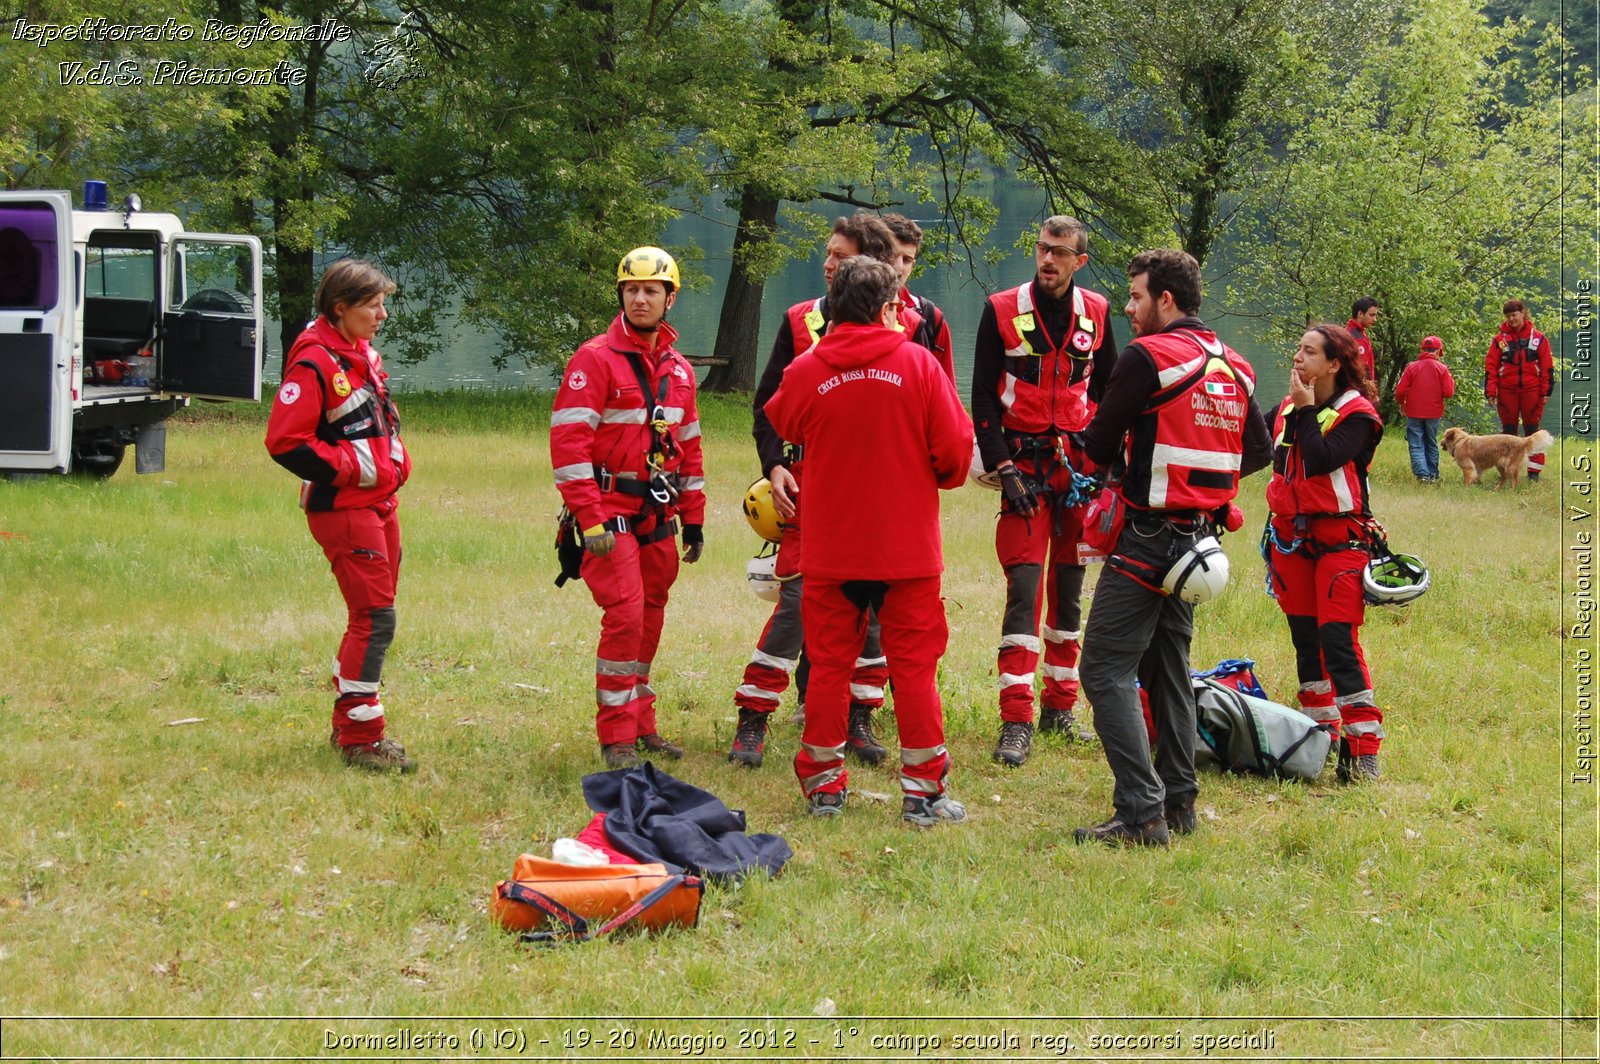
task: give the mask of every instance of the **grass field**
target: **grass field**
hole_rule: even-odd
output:
[[[781,877],[708,892],[698,930],[557,949],[523,948],[488,924],[486,898],[520,851],[542,852],[587,821],[578,781],[600,767],[593,735],[592,664],[599,615],[582,585],[555,590],[547,396],[404,396],[415,477],[403,494],[405,561],[385,689],[391,729],[422,765],[416,777],[373,777],[344,769],[327,746],[327,666],[343,624],[336,589],[295,505],[295,482],[264,455],[260,408],[207,412],[172,425],[165,474],[0,482],[0,804],[0,1052],[6,1057],[299,1057],[984,1059],[1593,1058],[1596,1047],[1595,787],[1570,781],[1575,695],[1561,608],[1575,578],[1558,474],[1514,492],[1414,484],[1398,430],[1379,448],[1373,498],[1393,544],[1430,562],[1434,588],[1410,609],[1371,611],[1362,635],[1387,721],[1383,783],[1355,788],[1204,776],[1200,832],[1159,853],[1074,847],[1070,830],[1108,815],[1111,778],[1099,748],[1042,739],[1028,765],[1008,773],[988,760],[997,727],[994,664],[1003,591],[991,544],[996,495],[969,487],[944,496],[950,650],[940,669],[956,793],[973,811],[968,825],[926,833],[901,826],[892,767],[851,771],[856,800],[838,821],[809,822],[790,767],[797,729],[778,723],[760,771],[724,762],[735,715],[730,696],[768,607],[743,590],[743,565],[757,545],[737,507],[754,465],[746,405],[707,401],[708,554],[679,578],[654,674],[664,730],[690,750],[670,771],[748,811],[750,830],[783,833],[797,855]],[[1229,542],[1234,585],[1198,615],[1194,663],[1251,656],[1272,696],[1292,700],[1293,654],[1255,551],[1266,478],[1253,477],[1239,497],[1250,520]]]

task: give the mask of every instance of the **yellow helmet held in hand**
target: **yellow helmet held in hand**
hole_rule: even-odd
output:
[[[619,262],[617,273],[618,286],[627,281],[663,281],[668,287],[669,293],[681,289],[680,271],[673,257],[661,248],[653,246],[642,246],[629,251]]]
[[[779,542],[785,523],[779,514],[773,497],[770,481],[764,477],[749,487],[742,508],[751,528],[762,538],[771,544]]]

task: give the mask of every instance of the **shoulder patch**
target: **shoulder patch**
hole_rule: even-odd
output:
[[[576,370],[569,374],[567,381],[569,388],[580,391],[586,388],[588,382],[586,374],[581,370]]]
[[[349,396],[352,390],[351,386],[344,372],[342,370],[335,373],[331,381],[333,389],[338,396],[342,398]]]
[[[278,401],[284,405],[291,405],[297,401],[301,394],[301,387],[296,381],[284,382],[278,393]]]

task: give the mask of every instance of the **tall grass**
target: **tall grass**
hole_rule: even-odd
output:
[[[1351,788],[1205,776],[1199,833],[1160,853],[1074,847],[1070,830],[1107,815],[1111,780],[1099,748],[1044,739],[1019,771],[989,762],[997,725],[994,666],[1003,590],[991,543],[996,495],[970,488],[945,495],[946,592],[952,642],[940,669],[957,793],[973,810],[970,824],[927,833],[900,825],[893,768],[851,769],[855,799],[839,821],[809,822],[790,768],[797,731],[776,723],[762,770],[735,769],[723,759],[735,716],[730,695],[768,608],[743,589],[743,564],[757,545],[738,510],[755,465],[744,406],[707,399],[707,557],[679,577],[655,671],[663,730],[690,750],[670,771],[747,811],[751,830],[783,833],[797,853],[782,877],[709,892],[698,930],[553,951],[521,948],[486,922],[486,896],[520,850],[542,851],[587,821],[578,782],[596,769],[591,668],[599,615],[582,585],[555,591],[547,397],[461,393],[403,400],[416,474],[403,496],[405,559],[385,693],[391,728],[422,764],[415,778],[359,776],[327,749],[327,666],[343,624],[335,588],[294,504],[295,484],[263,454],[260,410],[197,413],[172,427],[165,475],[0,483],[0,641],[7,659],[0,687],[0,1006],[6,1055],[333,1055],[324,1033],[392,1032],[397,1025],[305,1017],[517,1016],[533,1052],[602,1055],[573,1032],[650,1034],[720,1030],[737,1058],[737,1028],[776,1031],[778,1055],[873,1059],[914,1054],[869,1038],[942,1038],[924,1058],[974,1059],[994,1052],[951,1048],[956,1034],[1018,1033],[1021,1055],[1049,1056],[1070,1037],[1074,1056],[1154,1056],[1155,1037],[1234,1035],[1271,1030],[1272,1048],[1234,1044],[1242,1056],[1524,1058],[1595,1049],[1595,792],[1565,783],[1561,602],[1564,547],[1558,476],[1511,493],[1413,483],[1397,433],[1380,448],[1373,497],[1395,545],[1430,562],[1434,588],[1412,608],[1371,611],[1362,634],[1388,727],[1382,784]],[[1292,698],[1293,658],[1279,610],[1263,595],[1253,533],[1264,516],[1259,475],[1242,492],[1248,530],[1228,539],[1235,583],[1198,617],[1194,662],[1252,656],[1271,695]],[[17,1020],[27,1016],[222,1016],[232,1013],[297,1020]],[[1150,1037],[1141,1051],[1107,1037]],[[439,1021],[465,1040],[473,1024]]]

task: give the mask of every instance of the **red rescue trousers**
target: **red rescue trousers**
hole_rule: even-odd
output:
[[[776,560],[775,573],[783,582],[778,603],[774,607],[733,697],[736,707],[762,713],[775,712],[795,670],[804,644],[801,604],[803,582],[798,569],[800,554],[800,525],[798,517],[785,523]],[[878,627],[875,617],[869,626],[866,642],[856,661],[849,688],[851,703],[875,709],[884,703],[888,669],[879,642]]]
[[[328,559],[348,610],[347,628],[334,661],[332,678],[336,693],[331,724],[342,746],[376,743],[385,736],[385,715],[378,693],[384,659],[395,632],[396,620],[394,605],[401,555],[401,537],[395,501],[393,497],[376,507],[306,513],[310,531]]]
[[[675,540],[671,535],[641,546],[631,533],[617,534],[612,552],[601,558],[586,552],[580,574],[603,614],[596,664],[597,733],[600,744],[633,743],[638,737],[656,733],[655,693],[648,684],[650,668],[660,640],[668,593],[678,573],[679,563]]]
[[[804,795],[847,790],[848,777],[844,764],[851,675],[866,639],[869,614],[875,605],[896,698],[895,710],[901,751],[900,783],[905,794],[933,798],[943,793],[950,762],[944,743],[942,709],[936,685],[937,664],[947,645],[948,631],[937,576],[898,581],[842,581],[810,575],[805,578],[802,611],[811,666],[804,731],[794,765]]]
[[[1287,620],[1296,654],[1301,710],[1343,736],[1352,756],[1377,753],[1385,733],[1358,635],[1366,611],[1362,575],[1369,558],[1367,551],[1349,544],[1362,541],[1363,530],[1359,522],[1345,515],[1307,518],[1300,548],[1286,553],[1272,547],[1268,566],[1272,589]],[[1272,529],[1280,544],[1291,544],[1296,534],[1294,519],[1274,516]]]
[[[1547,400],[1541,387],[1535,386],[1530,388],[1514,389],[1500,388],[1495,399],[1503,433],[1524,436],[1532,435],[1540,426]],[[1537,474],[1543,471],[1545,455],[1541,454],[1529,455],[1528,466],[1529,474]]]
[[[1035,496],[1039,510],[1026,517],[1006,511],[1000,515],[996,530],[996,553],[1006,577],[1007,594],[997,666],[1001,720],[1032,723],[1034,719],[1034,675],[1041,651],[1041,586],[1047,606],[1043,627],[1044,685],[1042,704],[1048,709],[1071,712],[1079,691],[1078,661],[1082,636],[1081,597],[1085,568],[1080,559],[1083,508],[1054,505],[1057,498],[1071,492],[1071,469],[1058,464],[1046,483],[1046,493]],[[1015,463],[1026,478],[1035,479],[1035,463],[1024,459]]]

